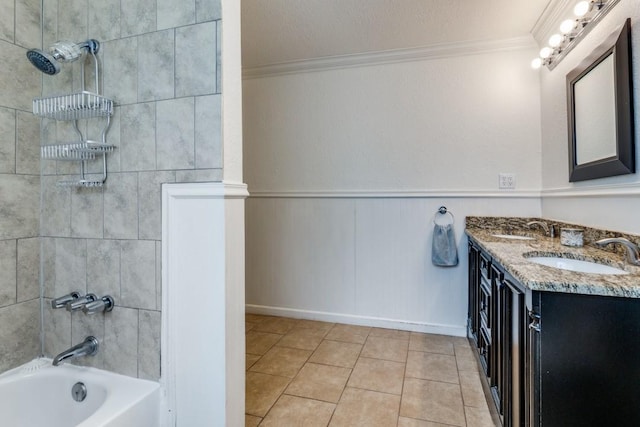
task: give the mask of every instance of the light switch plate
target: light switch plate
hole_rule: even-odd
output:
[[[516,185],[516,177],[514,173],[499,173],[499,189],[515,189]]]

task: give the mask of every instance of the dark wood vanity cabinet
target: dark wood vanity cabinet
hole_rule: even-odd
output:
[[[524,287],[474,242],[469,240],[469,304],[468,335],[476,348],[486,376],[491,396],[503,426],[565,427],[570,426],[640,426],[640,299],[565,293],[532,291]],[[491,285],[488,293],[483,265]],[[486,323],[482,311],[486,312]]]

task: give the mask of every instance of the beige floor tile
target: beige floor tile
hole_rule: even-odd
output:
[[[395,339],[409,340],[410,336],[410,331],[403,331],[391,329],[379,328],[371,328],[369,335],[370,336]]]
[[[405,378],[400,415],[404,417],[420,419],[435,422],[458,426],[465,426],[465,415],[463,406],[460,385],[410,378]]]
[[[468,356],[473,355],[473,351],[474,351],[470,344],[466,338],[459,342],[454,342],[454,347],[455,355],[458,356]]]
[[[440,335],[416,333],[417,332],[412,332],[410,337],[409,350],[445,354],[450,355],[454,355],[454,345],[451,339],[453,337],[448,337]]]
[[[327,427],[335,408],[335,404],[297,397],[295,396],[283,395],[272,408],[260,425],[262,427]]]
[[[246,352],[252,354],[263,355],[277,343],[284,335],[256,331],[252,330],[246,334]]]
[[[407,362],[406,376],[408,377],[446,382],[457,384],[459,383],[457,366],[455,357],[443,354],[421,352],[417,351],[409,351]]]
[[[338,402],[348,379],[352,369],[311,363],[306,363],[298,374],[286,389],[285,393],[334,403]]]
[[[408,340],[402,340],[372,336],[370,335],[364,345],[361,355],[362,357],[366,357],[393,361],[406,363],[408,347]]]
[[[326,338],[318,347],[310,358],[309,362],[349,368],[353,368],[357,360],[362,348],[362,345],[354,343],[349,343],[326,340]]]
[[[248,332],[254,328],[259,324],[257,323],[245,322],[245,332]]]
[[[460,371],[459,375],[462,393],[464,405],[467,406],[479,408],[486,408],[487,404],[480,378],[478,372],[466,371]]]
[[[283,377],[270,375],[250,371],[246,373],[246,382],[245,389],[246,393],[245,400],[245,411],[247,414],[259,417],[264,417],[282,393],[291,379]]]
[[[409,418],[399,417],[398,423],[398,427],[450,427],[450,425],[436,423],[428,421]]]
[[[245,320],[246,322],[257,323],[261,323],[266,320],[274,318],[271,316],[259,315],[255,314],[251,314],[247,313],[246,315],[245,313]]]
[[[311,351],[281,347],[274,347],[258,360],[250,369],[250,371],[286,377],[291,378],[295,377],[304,364],[312,353]]]
[[[297,320],[288,318],[274,317],[275,318],[266,319],[253,329],[255,331],[266,332],[280,334],[284,335],[295,327]]]
[[[477,372],[480,370],[480,366],[478,362],[476,357],[472,354],[462,354],[456,356],[456,360],[459,371],[464,371]]]
[[[362,344],[365,342],[371,328],[362,326],[350,325],[336,324],[329,332],[325,338],[329,340]]]
[[[245,355],[246,365],[246,371],[262,357],[260,355],[248,354]]]
[[[346,388],[340,401],[337,406],[330,424],[331,427],[396,427],[398,418],[398,410],[400,402],[400,396],[360,389]]]
[[[315,350],[322,341],[327,332],[327,331],[320,329],[312,329],[296,327],[285,335],[278,343],[278,346],[309,350]]]
[[[262,418],[249,415],[245,415],[245,427],[257,427],[262,420]]]
[[[489,411],[486,406],[483,408],[479,408],[465,407],[466,418],[467,426],[474,427],[498,427],[494,423]]]
[[[297,323],[296,327],[300,328],[313,329],[317,329],[322,330],[328,332],[336,323],[332,323],[319,321],[300,319]]]
[[[347,385],[350,387],[401,395],[405,369],[405,364],[398,362],[360,357],[355,366]]]

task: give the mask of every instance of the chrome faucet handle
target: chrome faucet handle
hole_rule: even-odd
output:
[[[64,308],[67,304],[76,300],[81,297],[80,293],[76,291],[72,292],[59,298],[56,298],[51,301],[51,305],[53,309],[57,309]]]
[[[607,238],[601,239],[595,242],[595,246],[602,247],[612,244],[620,244],[624,246],[626,250],[626,258],[627,262],[633,265],[640,266],[640,250],[638,246],[634,243],[625,238],[621,237],[615,238]]]
[[[99,299],[88,303],[83,306],[82,310],[85,314],[89,314],[89,315],[102,312],[108,312],[112,311],[115,304],[114,300],[111,296],[107,295]]]
[[[526,225],[530,228],[532,228],[533,225],[536,225],[542,228],[547,235],[551,235],[549,227],[547,223],[543,221],[539,221],[535,220],[533,221],[527,222]]]
[[[85,304],[95,301],[98,297],[94,294],[88,294],[83,297],[81,297],[66,304],[66,307],[67,311],[71,312],[76,311],[82,309]]]

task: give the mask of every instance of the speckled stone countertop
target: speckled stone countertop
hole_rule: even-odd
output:
[[[624,236],[637,243],[638,236],[631,236],[621,233],[615,233],[604,230],[600,234],[597,230],[585,228],[585,247],[569,247],[561,245],[558,237],[552,238],[544,236],[537,228],[533,230],[523,226],[526,222],[537,218],[499,218],[468,217],[465,233],[500,264],[515,278],[529,289],[537,291],[572,293],[635,298],[640,298],[640,268],[626,263],[623,254],[613,250],[603,250],[595,247],[587,236]],[[627,275],[609,275],[574,272],[541,265],[527,261],[527,257],[549,255],[596,262],[623,269],[631,273]],[[513,240],[493,236],[493,234],[511,234],[535,237],[535,240]],[[575,223],[570,225],[576,227]]]

